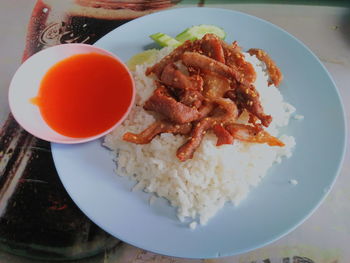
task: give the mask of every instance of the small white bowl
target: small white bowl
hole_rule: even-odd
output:
[[[111,131],[125,119],[133,104],[135,96],[135,85],[131,74],[123,62],[113,54],[103,49],[93,46],[85,44],[64,44],[45,49],[35,54],[25,61],[18,69],[12,79],[9,89],[9,105],[12,113],[17,122],[28,132],[41,139],[52,142],[68,144],[80,143],[90,141],[96,139],[105,135]],[[41,80],[50,68],[58,62],[73,55],[80,54],[90,53],[92,52],[107,55],[113,58],[123,64],[129,75],[132,82],[133,94],[131,102],[123,117],[111,128],[101,133],[94,136],[82,138],[74,138],[65,136],[58,133],[48,126],[42,117],[38,106],[31,103],[30,99],[37,96]]]

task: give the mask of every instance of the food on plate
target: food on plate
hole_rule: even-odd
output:
[[[155,74],[155,81],[156,89],[144,105],[144,109],[160,114],[167,124],[161,124],[157,121],[144,131],[139,134],[127,133],[123,136],[124,140],[134,143],[141,144],[149,143],[151,139],[149,130],[153,131],[152,135],[171,132],[175,134],[187,135],[187,141],[177,151],[177,156],[180,161],[185,161],[193,158],[194,153],[208,131],[213,130],[218,140],[217,145],[232,144],[235,139],[258,143],[266,143],[273,146],[285,146],[282,142],[262,129],[262,125],[268,127],[272,120],[270,115],[265,114],[257,91],[253,83],[256,78],[256,74],[252,65],[244,60],[244,56],[236,43],[230,46],[214,34],[207,34],[201,39],[192,41],[188,40],[181,46],[177,48],[159,62],[148,68],[146,72],[147,75]],[[270,72],[275,73],[269,76],[278,83],[276,73],[278,68],[265,52],[258,50],[257,57],[265,63]],[[235,124],[236,120],[245,110],[250,116],[249,120],[252,125]],[[182,128],[175,128],[187,123],[186,129],[187,133],[184,133]],[[254,54],[257,49],[250,49]],[[161,129],[162,125],[168,128]]]
[[[274,77],[269,75],[270,69],[278,66],[266,55],[262,56],[243,52],[236,41],[230,44],[223,41],[219,36],[210,33],[205,35],[200,39],[188,40],[177,47],[165,47],[157,52],[154,57],[155,63],[144,63],[136,66],[133,73],[137,90],[136,102],[128,118],[124,123],[105,138],[105,145],[116,153],[117,173],[124,176],[129,176],[138,182],[133,189],[141,189],[167,199],[171,205],[177,207],[177,215],[181,221],[191,220],[204,225],[228,201],[237,204],[247,196],[251,188],[257,185],[274,163],[281,162],[281,157],[290,157],[295,143],[293,136],[279,134],[279,128],[288,125],[289,118],[296,109],[284,101],[280,92],[273,83],[280,83],[282,74],[274,73]]]
[[[265,51],[260,49],[252,48],[253,49],[249,49],[248,52],[250,55],[254,55],[260,60],[264,62],[266,66],[270,77],[269,84],[270,85],[274,84],[277,87],[279,85],[283,78],[283,76],[280,70],[276,65],[275,63]]]
[[[130,106],[133,96],[133,86],[132,79],[126,67],[120,62],[110,56],[96,53],[89,53],[74,55],[69,57],[52,66],[44,76],[40,84],[40,88],[37,96],[30,101],[39,107],[41,115],[45,121],[52,129],[61,134],[69,137],[82,138],[93,136],[112,128],[123,116]]]

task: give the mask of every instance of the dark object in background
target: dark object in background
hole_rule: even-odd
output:
[[[102,230],[93,223],[80,211],[69,197],[59,179],[53,163],[51,152],[50,143],[36,138],[24,131],[10,115],[0,132],[0,248],[12,253],[38,259],[60,260],[81,258],[91,256],[116,245],[120,242]],[[33,10],[28,27],[26,46],[23,56],[23,61],[42,49],[59,44],[72,43],[82,43],[91,44],[118,26],[137,17],[162,9],[167,8],[179,2],[178,0],[143,1],[135,0],[130,1],[96,0],[61,0],[38,0]]]

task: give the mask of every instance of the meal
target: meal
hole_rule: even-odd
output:
[[[105,138],[105,145],[116,153],[117,171],[119,175],[128,176],[137,181],[134,190],[140,189],[154,194],[150,202],[155,202],[157,197],[163,197],[176,207],[179,219],[194,228],[198,222],[204,226],[228,200],[237,204],[247,196],[251,188],[259,183],[273,163],[280,162],[282,157],[290,157],[295,143],[293,136],[279,135],[279,128],[288,125],[289,118],[296,109],[284,101],[278,87],[283,78],[280,69],[265,51],[255,48],[243,52],[236,41],[230,44],[224,41],[225,35],[221,29],[213,26],[195,26],[183,32],[175,38],[159,33],[151,36],[159,43],[166,47],[153,53],[145,62],[136,66],[133,72],[137,91],[136,102],[128,118],[124,123]]]

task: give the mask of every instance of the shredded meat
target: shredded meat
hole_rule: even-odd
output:
[[[199,119],[205,118],[207,116],[211,113],[214,108],[214,106],[213,102],[205,99],[204,101],[203,99],[203,102],[201,106],[198,110],[200,115]]]
[[[159,79],[164,69],[168,64],[173,63],[180,60],[181,57],[184,52],[187,51],[199,52],[200,50],[200,41],[196,41],[192,42],[188,40],[188,41],[184,42],[183,44],[172,51],[169,55],[165,56],[162,60],[146,70],[146,75],[151,75],[149,74],[154,73]]]
[[[185,135],[191,132],[192,127],[192,123],[178,124],[174,124],[170,122],[164,121],[157,121],[151,125],[139,134],[130,133],[130,132],[124,134],[123,136],[123,140],[137,144],[147,144],[151,142],[153,138],[159,134],[164,133],[169,133]]]
[[[230,124],[225,126],[226,130],[232,135],[234,139],[237,139],[243,141],[254,143],[266,143],[271,146],[284,146],[284,143],[282,142],[277,138],[271,135],[267,132],[248,125],[240,124],[234,123],[236,124]]]
[[[177,152],[177,156],[180,161],[185,161],[193,158],[193,155],[197,148],[199,147],[202,140],[207,131],[218,125],[229,123],[233,123],[237,117],[237,108],[235,104],[231,101],[223,98],[219,98],[214,101],[224,110],[216,116],[211,117],[207,117],[201,120],[196,124],[195,124],[190,136],[186,143],[179,148]],[[227,134],[224,135],[220,132],[216,134],[218,138],[218,144],[222,144],[228,141]]]
[[[235,122],[238,116],[238,112],[237,105],[232,101],[228,99],[222,98],[218,98],[213,101],[219,106],[219,110],[221,110],[221,114],[216,115],[212,116],[215,117],[216,123],[228,123]]]
[[[272,116],[264,114],[263,108],[259,99],[259,95],[254,86],[254,85],[247,86],[241,85],[237,85],[237,89],[228,91],[225,95],[229,98],[234,101],[237,101],[240,106],[241,107],[246,109],[251,113],[257,117],[265,127],[268,127],[272,120]]]
[[[217,140],[216,146],[220,146],[226,144],[232,144],[234,140],[233,136],[222,126],[224,125],[216,124],[218,125],[214,125],[213,130],[218,139]]]
[[[267,69],[269,73],[270,78],[269,82],[269,86],[273,84],[277,87],[281,82],[283,78],[283,76],[280,70],[277,66],[276,64],[265,51],[260,49],[252,48],[253,49],[249,49],[248,52],[249,54],[254,55],[260,60],[266,64]]]
[[[220,62],[201,54],[194,52],[185,52],[182,56],[182,62],[187,66],[196,68],[205,73],[208,72],[213,72],[218,74],[226,78],[236,80],[241,83],[247,85],[251,84],[244,77],[236,68],[230,67]]]
[[[144,109],[156,112],[163,116],[163,120],[157,121],[139,134],[129,133],[124,134],[123,139],[136,144],[147,144],[156,136],[162,133],[180,134],[188,137],[186,141],[176,152],[177,158],[181,161],[191,160],[207,132],[213,132],[217,138],[217,146],[231,144],[236,140],[244,141],[252,143],[266,143],[271,146],[284,146],[283,142],[265,131],[263,126],[268,127],[272,120],[271,116],[264,113],[259,94],[253,84],[256,78],[256,73],[253,66],[246,61],[241,49],[236,42],[229,44],[212,34],[206,34],[201,40],[187,41],[157,63],[146,70],[146,75],[154,74],[156,78],[155,83],[157,88],[144,105]],[[259,49],[250,49],[249,53],[266,63],[270,76],[271,82],[277,86],[282,79],[282,74],[270,57],[263,51]],[[237,124],[237,118],[243,112],[247,112],[249,116],[249,125]]]
[[[163,58],[162,60],[146,70],[146,75],[151,75],[149,74],[154,73],[159,79],[164,69],[168,64],[173,63],[179,60],[181,57],[184,51],[191,50],[194,44],[190,41],[186,41],[184,44],[178,47],[174,50],[168,55]]]
[[[164,84],[175,88],[189,90],[201,90],[203,85],[203,79],[198,75],[191,76],[191,77],[186,75],[179,70],[173,63],[171,63],[166,66],[165,67],[161,75],[160,81],[161,80],[163,84]]]
[[[252,83],[255,81],[256,77],[256,73],[251,63],[245,61],[245,58],[243,53],[242,53],[240,48],[238,47],[237,42],[235,42],[231,45],[227,44],[226,42],[222,41],[223,50],[225,54],[226,60],[226,64],[230,67],[231,67],[240,72],[242,77],[245,79],[246,83]]]
[[[203,102],[204,97],[201,92],[193,90],[183,90],[179,96],[179,102],[191,107],[195,107],[197,110],[202,104],[202,100]]]
[[[201,44],[201,48],[204,54],[213,59],[225,64],[225,57],[222,45],[222,43],[216,35],[212,34],[206,34],[202,39]]]
[[[186,143],[181,146],[177,151],[177,156],[180,161],[185,161],[193,158],[193,155],[196,149],[199,147],[202,140],[207,131],[211,128],[215,120],[211,118],[204,118],[196,124],[195,124],[193,129],[192,130],[189,138]]]
[[[230,80],[219,75],[214,73],[208,73],[203,76],[204,83],[203,88],[203,92],[206,97],[211,98],[219,98],[224,97],[225,93],[229,90],[231,89],[231,85]]]
[[[179,124],[190,122],[197,120],[201,116],[198,110],[194,108],[187,106],[184,104],[175,100],[169,93],[166,87],[158,83],[158,87],[150,98],[146,101],[144,105],[144,109],[156,112],[161,114],[171,121],[175,123],[181,123]]]
[[[207,55],[212,58],[229,66],[239,71],[244,77],[246,81],[251,83],[255,81],[256,77],[256,73],[251,63],[245,61],[245,57],[241,50],[236,41],[231,45],[218,38],[215,34],[206,34],[203,38],[203,42],[212,44],[211,50],[213,50],[214,45],[216,52],[211,52],[216,55]],[[203,44],[202,45],[202,49],[210,51],[210,47],[203,48]],[[218,43],[222,47],[218,49]]]

